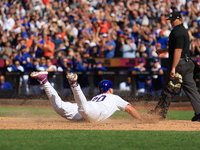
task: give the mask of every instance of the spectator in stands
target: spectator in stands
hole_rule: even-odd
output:
[[[55,36],[52,41],[53,42],[55,46],[55,51],[54,49],[55,53],[55,58],[58,58],[58,53],[62,50],[63,46],[64,46],[63,41],[61,38],[61,35],[58,33],[56,33]]]
[[[140,58],[144,58],[148,57],[148,54],[146,52],[147,48],[144,41],[142,41],[138,43],[138,45],[136,53],[136,57]]]
[[[45,71],[50,72],[48,73],[49,75],[48,76],[50,84],[54,87],[57,85],[55,84],[56,82],[55,78],[56,80],[56,76],[55,72],[57,71],[57,66],[53,64],[51,59],[47,59],[46,61],[47,67]]]
[[[12,53],[12,49],[11,44],[8,40],[5,44],[5,46],[1,47],[0,56],[1,58],[5,60],[6,59],[10,58],[10,57]]]
[[[62,72],[73,72],[74,69],[72,61],[66,57],[61,53],[59,53],[58,61],[58,65],[59,65],[57,69],[57,71]],[[65,95],[71,95],[72,93],[70,86],[68,82],[68,81],[65,76],[67,75],[64,73],[63,74],[63,85],[62,94]]]
[[[120,35],[126,36],[130,36],[132,40],[131,42],[135,44],[137,48],[136,57],[140,58],[157,57],[154,52],[154,50],[161,46],[166,46],[162,43],[162,39],[159,34],[166,37],[165,33],[169,33],[172,28],[165,20],[166,19],[165,15],[172,11],[180,11],[183,16],[184,24],[188,29],[192,41],[191,48],[192,57],[198,57],[200,54],[198,51],[199,31],[199,21],[200,13],[197,1],[177,1],[169,2],[163,1],[159,3],[156,1],[147,1],[147,4],[141,3],[132,0],[115,2],[109,1],[100,3],[96,1],[83,2],[73,1],[66,2],[64,1],[32,1],[14,1],[3,1],[1,11],[2,17],[0,20],[0,32],[1,36],[0,41],[0,58],[2,58],[2,47],[5,47],[5,42],[10,42],[12,50],[16,49],[16,52],[12,51],[11,55],[6,56],[7,60],[11,58],[11,62],[19,53],[22,46],[26,46],[31,51],[27,52],[32,56],[25,66],[25,63],[23,66],[25,70],[31,70],[30,64],[33,58],[40,58],[44,56],[44,37],[49,34],[54,39],[58,34],[64,43],[64,50],[66,58],[71,59],[74,57],[74,52],[84,48],[78,44],[78,49],[76,43],[82,43],[87,40],[96,44],[96,46],[88,45],[91,47],[87,57],[100,57],[109,58],[122,57],[121,51],[118,50],[121,48]],[[57,58],[57,45],[56,48],[47,55],[45,51],[45,57],[50,58]],[[168,57],[167,53],[165,56],[159,55],[158,57],[164,58]],[[157,41],[150,35],[157,35]],[[150,44],[153,40],[154,44]]]
[[[136,75],[137,83],[137,91],[136,95],[140,96],[144,95],[145,91],[145,83],[146,75]],[[146,71],[145,63],[144,59],[138,59],[138,65],[134,67],[130,67],[129,69],[130,71],[134,71],[141,72],[141,73],[145,71]]]
[[[131,37],[125,37],[127,38],[122,38],[122,42],[121,40],[122,45],[121,49],[122,53],[122,57],[125,58],[136,58],[136,53],[137,47],[136,49],[136,44],[131,42]]]
[[[147,76],[145,82],[145,94],[149,94],[152,95],[153,87],[152,81],[152,77],[151,76]]]
[[[17,51],[20,51],[22,47],[26,47],[26,41],[24,37],[23,39],[21,32],[19,35],[18,33],[17,39],[18,37],[17,41],[16,46]]]
[[[162,53],[158,55],[156,55],[160,58],[168,58],[169,57],[169,53],[168,52],[164,52]],[[162,44],[158,43],[156,45],[156,51],[160,49],[161,51],[161,45]]]
[[[42,58],[37,58],[36,65],[36,70],[39,71],[44,71],[48,68],[47,63],[47,59],[44,57],[40,57]]]
[[[24,69],[22,65],[21,65],[19,60],[15,60],[14,63],[15,64],[12,64],[12,60],[7,59],[8,64],[7,69],[8,72],[24,72]]]
[[[43,49],[44,45],[45,42],[41,33],[39,33],[38,36],[35,37],[33,41],[33,48],[35,53],[35,57],[38,58],[43,57],[41,56],[45,56],[44,55]]]
[[[3,26],[3,30],[7,31],[8,32],[14,28],[15,22],[14,18],[11,16],[10,12],[5,13],[7,14],[4,13],[4,9],[1,9],[1,14],[3,14],[4,22]],[[6,9],[9,10],[9,8]]]
[[[155,34],[152,34],[148,35],[148,42],[146,43],[147,47],[146,54],[147,52],[148,57],[153,58],[158,56],[156,52],[156,45],[155,47],[156,39],[156,35]]]
[[[23,17],[27,16],[26,15],[26,10],[25,10],[23,5],[22,4],[20,5],[21,4],[16,4],[16,14],[17,16],[21,15]]]
[[[103,46],[102,44],[104,52],[104,57],[107,58],[113,58],[115,55],[116,44],[114,40],[113,40],[111,35],[109,34],[104,33],[103,36],[104,37],[103,40]]]
[[[85,59],[86,58],[90,57],[90,50],[91,52],[90,41],[89,40],[85,40],[85,41],[82,48],[82,55]]]
[[[152,90],[152,95],[156,96],[160,96],[161,94],[162,89],[164,85],[164,79],[165,75],[164,77],[165,71],[168,69],[166,68],[161,66],[159,58],[154,58],[153,62],[154,62],[152,69],[151,67],[151,71],[152,71],[154,75],[152,75],[152,86],[153,84],[152,88],[153,92]]]
[[[80,70],[78,71],[85,71],[88,69],[82,65],[83,61],[83,59],[81,55],[81,52],[75,52],[75,55],[72,59],[73,66],[74,68],[73,67],[74,71]]]
[[[5,76],[4,75],[0,75],[0,89],[13,89],[13,86],[11,85],[12,84],[6,81],[5,80]]]
[[[63,79],[63,83],[62,94],[65,95],[71,95],[72,93],[68,80],[66,78],[65,70],[62,77]],[[63,61],[64,67],[65,65],[66,72],[73,72],[73,67],[72,62],[71,62],[66,59],[64,59]],[[59,69],[63,70],[62,69],[63,67],[62,68],[58,67],[58,71],[61,71]]]
[[[59,67],[58,66],[58,71],[62,72],[65,71],[63,72],[69,71],[73,71],[73,66],[71,61],[69,60],[67,60],[69,59],[65,57],[63,58],[59,57],[58,61]]]
[[[42,29],[45,24],[44,18],[43,17],[39,17],[37,21],[36,19],[36,22],[35,22],[38,29]]]
[[[0,58],[3,59],[2,55],[3,55],[3,47],[5,46],[5,43],[3,39],[3,37],[0,37]],[[1,29],[1,28],[0,28]],[[0,31],[1,31],[1,30]]]
[[[89,54],[90,58],[98,58],[100,55],[100,49],[98,45],[94,42],[91,42],[90,45],[91,48]]]
[[[68,38],[70,35],[71,39],[71,41],[70,39],[71,43],[75,43],[76,40],[78,36],[79,30],[78,30],[74,21],[67,21],[65,22],[69,23],[66,27],[66,31],[68,34]]]
[[[90,65],[88,61],[89,60],[82,60],[82,62],[78,62],[78,64],[76,66],[75,70],[77,71],[81,71],[84,73],[78,76],[81,78],[78,80],[80,85],[82,89],[84,94],[88,95],[89,93],[90,84],[88,75],[84,74],[85,71],[89,71],[90,69]]]
[[[33,49],[33,45],[35,37],[34,33],[33,35],[32,33],[28,38],[27,36],[26,43],[26,47],[31,48],[29,49]]]
[[[95,67],[93,69],[95,73],[95,75],[93,77],[94,91],[93,89],[94,94],[98,94],[99,92],[98,87],[98,83],[102,80],[106,78],[107,77],[100,72],[104,71],[108,71],[107,70],[106,66],[105,68],[103,62],[99,61],[98,62],[97,61],[93,67]]]
[[[28,94],[29,92],[29,87],[28,83],[29,77],[29,71],[32,71],[35,67],[32,62],[31,60],[32,58],[29,52],[29,49],[24,45],[22,45],[22,46],[18,54],[18,55],[15,56],[14,60],[16,60],[20,61],[20,65],[24,68],[23,75],[22,74],[20,79],[22,79],[21,82],[21,93],[24,94]]]
[[[29,86],[29,94],[38,95],[42,94],[43,90],[40,84],[38,84],[38,81],[36,79],[32,78],[29,76],[29,82],[28,80]],[[38,71],[36,68],[37,64],[38,66],[38,61],[40,61],[36,58],[35,57],[32,61],[33,67],[32,65],[32,69],[31,67],[32,71]]]
[[[116,41],[115,39],[116,44],[115,57],[117,58],[121,58],[123,53],[122,52],[121,47],[122,49],[122,41],[126,41],[124,39],[124,34],[117,33],[118,35]]]
[[[99,30],[100,34],[108,33],[109,27],[110,29],[110,24],[106,18],[102,18],[104,19],[98,21],[98,24],[100,28],[100,32]]]
[[[126,81],[121,82],[119,85],[119,90],[126,91],[131,91],[132,89],[132,80],[130,76],[129,75],[126,79]]]
[[[156,52],[156,46],[161,45],[159,44],[161,43],[157,43],[155,47],[155,45],[153,45],[149,46],[147,50],[148,52],[148,57],[153,58],[158,57],[158,54]]]
[[[160,43],[161,45],[161,49],[165,49],[167,47],[168,43],[168,38],[164,36],[164,31],[162,30],[160,30],[159,35],[157,38],[157,43]]]
[[[75,55],[72,60],[73,68],[74,71],[81,71],[83,72],[88,71],[92,68],[91,67],[87,59],[83,59],[81,56],[80,52],[76,52]],[[85,94],[87,95],[89,91],[89,79],[87,75],[83,74],[78,76],[81,78],[78,79],[81,87],[82,87],[82,89],[84,93]]]
[[[24,67],[21,65],[19,60],[15,60],[13,65],[11,61],[10,63],[8,59],[7,61],[8,65],[7,67],[7,71],[10,72],[19,72],[24,73]],[[28,87],[27,81],[28,79],[26,75],[22,74],[21,74],[19,78],[19,93],[17,94],[27,94],[28,92],[27,85]],[[17,79],[17,76],[16,77]]]
[[[31,58],[31,54],[30,56],[29,49],[24,45],[22,45],[20,50],[19,51],[17,56],[16,54],[16,58],[15,56],[14,60],[19,60],[22,66],[25,65],[29,58],[30,60]]]
[[[57,69],[56,65],[53,64],[51,59],[47,59],[46,62],[47,66],[46,71],[49,72],[53,72],[57,71]]]
[[[44,43],[44,47],[42,48],[44,53],[44,55],[43,53],[44,57],[52,59],[54,59],[55,55],[54,57],[55,51],[55,45],[52,41],[52,37],[51,36],[47,36],[45,39]]]
[[[200,57],[200,38],[196,39],[194,39],[191,43],[191,55],[193,56]]]

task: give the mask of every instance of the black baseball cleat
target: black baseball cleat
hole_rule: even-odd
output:
[[[196,115],[195,113],[195,116],[190,120],[193,121],[199,121],[200,123],[200,114]]]

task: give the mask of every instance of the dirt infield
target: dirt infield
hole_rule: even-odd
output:
[[[0,120],[1,124],[0,125],[0,129],[66,129],[87,130],[157,130],[184,131],[199,131],[200,129],[200,123],[198,122],[194,122],[183,120],[165,120],[161,121],[155,120],[151,120],[140,122],[139,122],[135,120],[127,119],[111,119],[101,123],[78,122],[75,122],[69,121],[63,118],[47,118],[49,119],[41,118],[9,118],[1,117]]]
[[[145,121],[139,121],[135,119],[109,119],[104,122],[98,123],[92,123],[84,121],[75,122],[67,120],[59,116],[56,116],[48,118],[36,117],[38,118],[32,117],[34,118],[21,116],[11,117],[0,117],[0,129],[61,129],[92,130],[163,130],[186,131],[196,131],[200,130],[200,123],[198,122],[192,122],[189,120],[159,120],[154,116],[153,116],[146,114],[141,114]],[[170,109],[168,110],[193,110],[189,102],[175,102],[177,103],[172,103]],[[155,105],[155,101],[150,104],[148,102],[148,106],[144,101],[143,103],[136,103],[134,104],[136,109],[152,109]],[[46,106],[49,107],[51,106]]]

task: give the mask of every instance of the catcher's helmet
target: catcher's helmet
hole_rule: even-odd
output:
[[[112,82],[108,80],[102,80],[99,84],[98,86],[100,94],[101,93],[107,92],[110,88],[114,88]]]

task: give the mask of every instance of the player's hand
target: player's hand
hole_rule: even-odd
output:
[[[173,68],[170,73],[170,77],[173,78],[175,77],[175,68]]]

